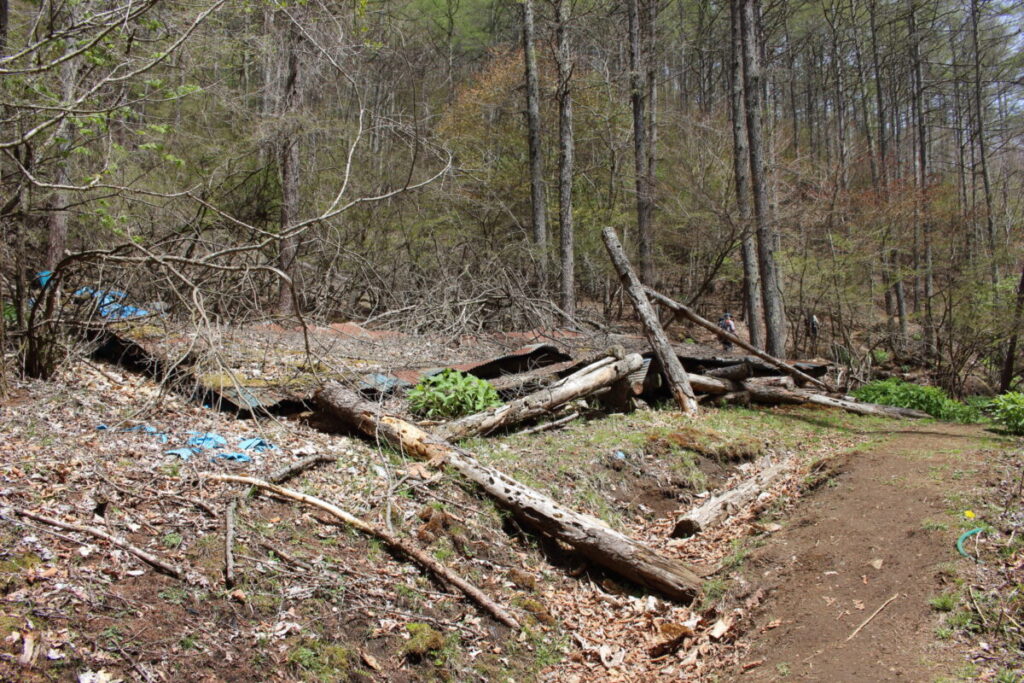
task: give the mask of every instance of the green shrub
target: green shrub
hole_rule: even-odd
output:
[[[992,419],[998,424],[1013,434],[1024,434],[1024,394],[1016,392],[1010,392],[994,398],[990,403],[993,414]]]
[[[980,418],[980,412],[976,407],[963,404],[950,398],[939,388],[908,383],[896,378],[869,382],[852,393],[857,399],[868,402],[919,410],[942,420],[958,422],[977,422]]]
[[[871,355],[874,363],[877,365],[882,365],[888,362],[891,358],[890,354],[885,349],[877,348],[871,351]]]
[[[410,409],[417,415],[428,418],[452,418],[479,412],[500,404],[501,401],[495,389],[489,382],[455,370],[447,369],[439,373],[423,379],[408,394]]]

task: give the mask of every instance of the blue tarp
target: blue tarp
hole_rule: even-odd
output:
[[[74,297],[89,297],[99,300],[96,309],[100,316],[110,319],[120,319],[140,317],[149,315],[149,311],[130,305],[121,303],[127,296],[125,292],[114,290],[95,289],[87,286],[75,290]]]

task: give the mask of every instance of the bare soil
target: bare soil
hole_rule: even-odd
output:
[[[962,492],[977,486],[990,435],[978,427],[936,423],[921,425],[891,425],[902,429],[880,444],[847,457],[838,475],[798,504],[780,532],[751,557],[745,571],[749,580],[767,593],[748,639],[751,648],[742,664],[725,673],[732,680],[766,681],[789,677],[795,680],[846,681],[932,680],[956,674],[965,663],[962,646],[936,637],[939,616],[929,605],[929,600],[945,591],[959,564],[966,561],[955,550]]]

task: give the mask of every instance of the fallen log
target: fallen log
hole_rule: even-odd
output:
[[[648,547],[612,529],[599,519],[570,510],[544,495],[477,461],[472,454],[432,435],[416,426],[395,417],[379,414],[377,406],[366,401],[353,392],[337,384],[329,384],[316,393],[316,402],[333,415],[372,437],[380,438],[418,458],[446,464],[477,485],[534,529],[568,544],[592,561],[637,583],[654,589],[673,599],[690,600],[700,591],[701,579],[682,562],[663,557]]]
[[[668,383],[669,388],[679,407],[685,414],[696,415],[698,411],[698,404],[684,368],[672,347],[656,315],[647,298],[642,284],[633,271],[613,228],[607,226],[601,233],[611,259],[632,302],[651,346],[661,364],[662,371]]]
[[[922,419],[930,417],[927,413],[911,409],[897,407],[871,403],[864,403],[835,398],[799,389],[789,389],[760,385],[749,385],[745,383],[744,388],[749,392],[752,401],[767,404],[802,404],[806,403],[837,408],[856,414],[885,417],[900,419]]]
[[[775,481],[787,473],[790,466],[789,460],[768,467],[729,490],[713,496],[677,520],[670,536],[686,539],[721,523],[729,516],[737,511],[747,508],[759,495]]]
[[[685,305],[659,293],[647,286],[646,291],[657,301],[720,337],[733,343],[790,375],[803,381],[811,383],[827,391],[835,391],[830,385],[801,371],[793,366],[760,350],[736,336],[720,328],[714,323],[704,318]]]
[[[632,354],[620,360],[609,357],[596,362],[544,389],[488,410],[451,421],[437,428],[434,433],[443,440],[454,441],[471,436],[490,433],[500,428],[543,415],[568,402],[591,393],[598,389],[616,383],[641,367],[643,360],[639,354]]]
[[[208,480],[244,484],[266,490],[281,497],[304,503],[325,511],[343,522],[379,539],[393,549],[423,566],[445,582],[461,591],[488,611],[500,622],[514,629],[519,629],[519,624],[510,614],[481,591],[426,553],[410,544],[324,500],[251,477],[222,474],[211,474],[204,477]]]
[[[748,363],[744,362],[733,365],[727,366],[720,368],[714,368],[704,373],[707,376],[722,379],[728,379],[734,381],[742,381],[750,377],[753,373],[752,366]]]

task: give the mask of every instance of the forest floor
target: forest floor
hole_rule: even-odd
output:
[[[1017,441],[976,426],[900,422],[811,408],[706,409],[695,422],[662,405],[623,415],[592,414],[557,431],[472,439],[463,444],[484,462],[694,567],[705,580],[701,597],[691,605],[665,602],[521,528],[483,495],[443,471],[431,471],[383,445],[344,434],[306,414],[288,420],[244,421],[164,394],[157,385],[101,363],[79,363],[52,382],[17,383],[0,406],[0,680],[200,680],[419,681],[772,680],[788,677],[821,680],[1019,680],[1023,567],[1021,548],[1020,456]],[[339,458],[287,483],[290,488],[331,501],[425,549],[511,611],[526,626],[514,633],[408,561],[306,507],[202,478],[213,472],[261,477],[314,452]],[[689,540],[669,537],[676,516],[709,495],[784,457],[795,460],[793,476],[772,486],[754,509],[737,511],[725,524]],[[112,533],[182,569],[186,579],[174,579],[96,537],[24,517],[21,510]],[[225,510],[236,499],[236,583],[228,587],[224,578]],[[198,433],[223,436],[227,445],[183,458],[176,452]],[[981,564],[959,556],[953,545],[963,529],[985,527],[966,544]],[[239,444],[254,437],[275,445],[273,451],[242,451]],[[252,456],[246,463],[213,456],[230,452]],[[852,632],[880,607],[884,608],[851,639]]]

